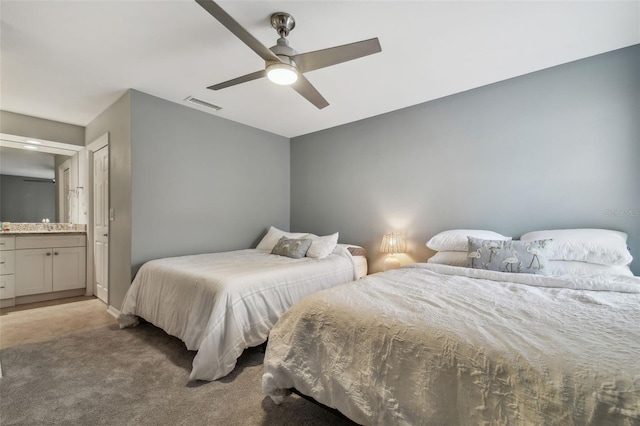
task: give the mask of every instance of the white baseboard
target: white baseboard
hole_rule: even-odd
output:
[[[118,309],[111,305],[109,305],[107,311],[109,313],[117,319],[120,314],[120,312]]]

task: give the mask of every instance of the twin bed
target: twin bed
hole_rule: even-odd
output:
[[[430,240],[442,263],[420,263],[354,281],[357,267],[347,246],[336,245],[328,257],[292,259],[258,249],[151,261],[139,271],[123,305],[122,325],[134,323],[138,315],[185,341],[187,348],[198,350],[190,378],[212,380],[230,373],[243,350],[269,339],[264,362],[263,391],[277,403],[292,392],[301,393],[328,407],[335,408],[356,423],[383,425],[453,424],[458,425],[640,425],[640,278],[632,276],[627,264],[631,260],[622,234],[609,231],[523,235],[522,242],[470,230],[457,230]],[[501,246],[519,260],[510,270],[536,269],[528,273],[498,272],[504,262],[494,247]],[[461,256],[466,256],[469,264],[459,267]],[[539,239],[555,240],[553,247]],[[477,241],[467,237],[491,238]]]

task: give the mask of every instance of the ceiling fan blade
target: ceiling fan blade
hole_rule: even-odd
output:
[[[373,38],[367,40],[321,50],[299,54],[290,57],[292,58],[301,72],[306,72],[334,65],[377,53],[381,52],[381,47],[378,38]]]
[[[326,100],[308,80],[300,73],[296,82],[291,85],[292,88],[319,109],[323,109],[325,107],[329,105],[329,104]]]
[[[212,0],[194,0],[224,26],[256,53],[266,61],[272,61],[281,62],[277,56],[253,36],[236,21],[231,16]]]
[[[214,85],[207,87],[207,89],[216,90],[224,89],[225,88],[239,84],[247,82],[261,78],[266,76],[266,70],[261,70],[239,77]]]

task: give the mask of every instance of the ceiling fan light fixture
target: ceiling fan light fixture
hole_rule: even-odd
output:
[[[284,63],[275,63],[277,64],[272,64],[267,67],[267,76],[269,80],[276,84],[281,85],[290,85],[296,82],[298,78],[298,73],[296,69],[291,65]]]

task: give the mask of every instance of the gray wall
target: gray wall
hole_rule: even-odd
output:
[[[239,249],[254,246],[270,224],[289,229],[289,139],[213,116],[136,91],[130,90],[85,128],[87,145],[108,131],[110,150],[110,206],[115,212],[115,220],[110,222],[109,304],[117,308],[121,306],[133,276],[141,264],[150,259],[188,254]]]
[[[291,230],[326,234],[339,231],[341,241],[363,244],[369,251],[372,270],[381,270],[383,257],[377,252],[384,232],[401,231],[408,237],[409,251],[403,261],[423,261],[433,254],[423,244],[438,231],[454,228],[485,228],[516,237],[530,230],[571,227],[595,227],[621,230],[629,233],[629,245],[636,260],[631,264],[635,274],[640,274],[640,55],[640,45],[631,47],[545,70],[358,122],[291,139]]]
[[[0,132],[13,135],[28,137],[83,146],[85,145],[85,127],[59,122],[0,110]]]
[[[134,270],[147,260],[161,257],[249,248],[254,246],[271,224],[288,230],[290,209],[289,154],[289,139],[224,119],[136,91],[131,91],[132,123],[132,261]]]
[[[45,179],[22,176],[0,175],[0,220],[7,222],[41,222],[43,218],[50,218],[51,222],[55,222],[56,214],[56,186],[52,179]]]
[[[86,144],[89,144],[108,132],[109,136],[109,206],[115,210],[115,220],[109,222],[109,304],[119,309],[131,282],[131,126],[131,95],[129,91],[103,112],[86,127]],[[90,210],[89,215],[94,214]]]

